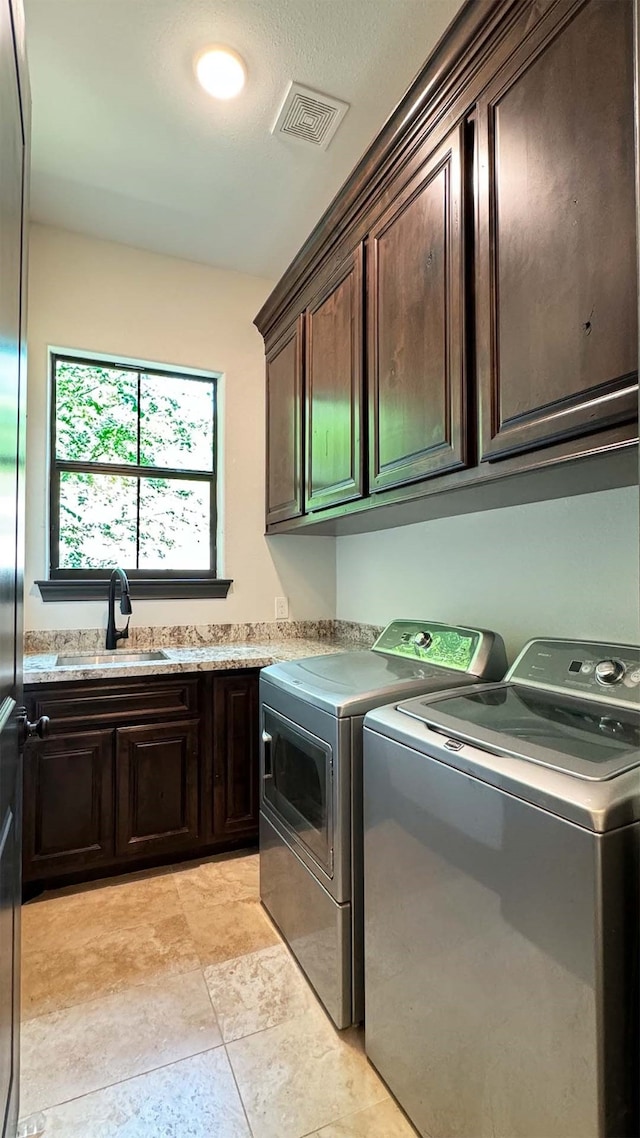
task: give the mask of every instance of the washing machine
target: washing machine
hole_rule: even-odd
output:
[[[640,648],[634,646],[537,638],[524,648],[503,682],[414,699],[371,711],[364,721],[365,1034],[367,1054],[424,1138],[637,1138],[640,1131]]]

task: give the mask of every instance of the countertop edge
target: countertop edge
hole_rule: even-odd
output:
[[[169,658],[165,661],[148,661],[123,663],[119,665],[97,666],[78,665],[62,667],[54,666],[55,654],[34,654],[24,656],[23,681],[25,688],[50,683],[96,681],[216,671],[234,671],[260,669],[269,665],[312,656],[355,650],[364,646],[350,642],[323,639],[313,640],[292,639],[288,641],[260,644],[241,642],[226,646],[214,645],[209,647],[165,649]]]

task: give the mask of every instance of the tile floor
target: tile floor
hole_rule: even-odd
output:
[[[46,1138],[383,1138],[414,1138],[414,1132],[363,1055],[361,1031],[336,1032],[258,901],[258,857],[245,853],[48,895],[23,907],[23,1002],[21,1116],[43,1111],[46,1118]]]

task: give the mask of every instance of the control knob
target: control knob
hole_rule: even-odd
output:
[[[609,659],[600,661],[595,668],[595,675],[598,682],[604,685],[612,685],[618,683],[623,677],[625,673],[625,666],[618,660]]]
[[[432,636],[429,632],[423,631],[419,631],[414,638],[414,644],[420,648],[429,648],[432,642]]]

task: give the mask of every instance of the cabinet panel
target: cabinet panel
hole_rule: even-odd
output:
[[[196,723],[180,722],[118,729],[116,734],[117,796],[116,852],[121,855],[146,856],[155,851],[164,851],[193,844],[198,835],[198,728]]]
[[[249,831],[257,833],[258,817],[259,754],[258,739],[259,720],[258,707],[258,675],[219,677],[214,682],[214,832],[216,837],[228,836]]]
[[[36,719],[43,715],[50,717],[52,733],[68,732],[78,726],[109,723],[115,726],[147,719],[175,719],[198,712],[198,682],[196,678],[166,677],[121,680],[110,682],[87,681],[78,684],[60,683],[34,688],[30,694],[31,717]]]
[[[633,107],[633,11],[627,0],[592,0],[574,6],[551,36],[544,23],[535,36],[535,50],[523,46],[478,103],[479,189],[477,276],[478,363],[482,398],[482,458],[493,459],[591,432],[637,416],[637,288],[636,284]]]
[[[362,492],[362,462],[361,443],[363,336],[362,325],[363,289],[362,270],[362,247],[359,246],[306,310],[306,432],[307,474],[306,507],[311,510],[337,504],[359,496]]]
[[[302,512],[302,381],[303,319],[301,315],[297,320],[267,353],[266,362],[267,456],[266,487],[266,511],[268,523],[299,516]]]
[[[370,434],[370,488],[376,490],[424,478],[465,464],[466,438],[463,381],[464,341],[462,197],[462,128],[456,129],[432,155],[371,232],[369,242],[368,286],[369,302]]]
[[[59,872],[73,866],[88,866],[108,858],[113,853],[113,733],[108,730],[71,734],[66,737],[31,743],[25,749],[24,772],[24,875],[26,879]]]

